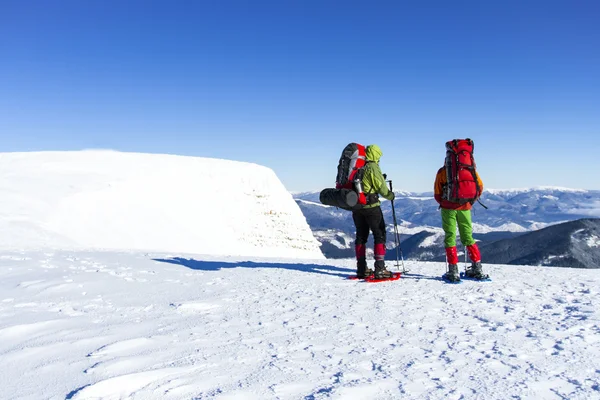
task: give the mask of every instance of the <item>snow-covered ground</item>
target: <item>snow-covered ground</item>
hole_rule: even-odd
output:
[[[272,170],[254,164],[200,158],[98,151],[0,154],[0,400],[27,399],[355,399],[600,399],[600,278],[599,271],[509,266],[486,266],[494,281],[448,284],[439,279],[445,268],[444,264],[406,262],[411,271],[398,281],[373,284],[345,279],[354,272],[354,260],[325,260],[300,210]],[[400,221],[402,229],[411,229],[408,222]],[[346,246],[350,237],[340,236]]]
[[[0,256],[0,399],[489,399],[589,399],[600,398],[600,277],[598,271],[508,266],[486,266],[494,281],[448,284],[438,279],[446,267],[435,263],[409,263],[410,272],[398,281],[373,284],[345,279],[354,272],[352,260],[242,258],[181,254],[50,251],[3,251]]]

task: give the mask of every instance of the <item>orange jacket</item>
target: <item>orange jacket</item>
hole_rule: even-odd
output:
[[[473,205],[470,203],[460,204],[452,202],[447,201],[442,199],[442,195],[444,188],[447,184],[447,176],[445,167],[443,167],[438,170],[435,181],[434,186],[434,194],[435,200],[439,203],[441,207],[446,209],[465,210],[470,210]],[[482,193],[483,191],[483,183],[476,171],[475,174]]]

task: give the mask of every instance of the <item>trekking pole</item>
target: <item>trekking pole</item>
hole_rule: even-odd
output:
[[[394,225],[394,236],[396,247],[396,266],[399,271],[399,256],[402,261],[402,273],[408,272],[405,267],[401,248],[400,243],[400,237],[394,205],[394,201],[391,201],[392,210]],[[392,180],[388,180],[389,185],[389,189],[393,192]]]
[[[467,256],[467,248],[463,243],[464,255],[464,269],[465,273],[466,273],[468,261]]]

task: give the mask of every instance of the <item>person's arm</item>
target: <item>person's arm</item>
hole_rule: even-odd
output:
[[[373,173],[372,180],[374,188],[377,192],[380,195],[388,200],[393,201],[395,197],[394,193],[388,189],[387,184],[379,166],[375,165],[373,169]]]
[[[476,177],[480,190],[480,194],[482,194],[484,190],[484,186],[482,181],[479,175],[478,175],[477,171],[475,171]]]
[[[445,170],[444,168],[440,168],[437,173],[436,176],[434,186],[434,197],[436,201],[437,201],[440,205],[442,201],[443,187],[446,183],[446,177]]]

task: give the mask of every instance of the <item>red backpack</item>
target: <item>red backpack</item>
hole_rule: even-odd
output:
[[[474,144],[472,140],[468,139],[456,139],[446,142],[446,150],[445,166],[447,178],[447,186],[442,195],[442,199],[455,203],[463,204],[468,203],[472,204],[481,196],[481,189],[478,182],[476,172],[476,164],[473,156]]]
[[[338,166],[338,170],[336,178],[336,189],[350,189],[356,191],[358,195],[358,204],[364,205],[367,204],[367,199],[362,188],[362,180],[364,173],[364,167],[367,163],[366,158],[365,146],[355,143],[349,143],[344,149],[339,160]]]

